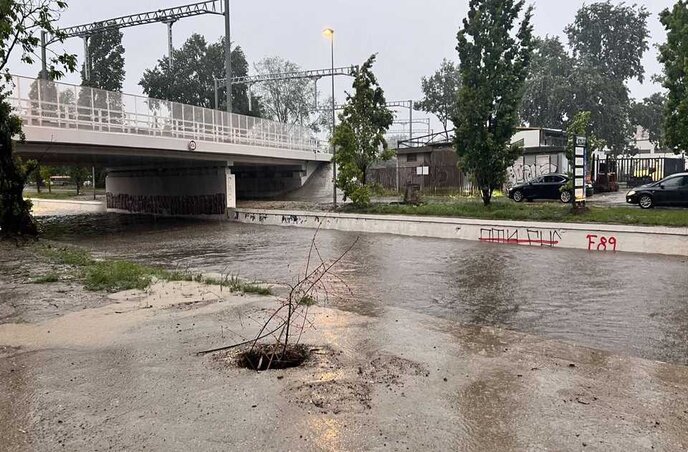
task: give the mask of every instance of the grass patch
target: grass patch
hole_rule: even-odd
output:
[[[221,280],[214,283],[208,282],[211,280],[206,278],[206,283],[224,286],[229,288],[230,292],[238,292],[262,295],[272,295],[272,290],[268,287],[259,284],[254,282],[247,282],[243,281],[236,275],[228,275]]]
[[[59,276],[55,273],[50,273],[48,274],[36,277],[31,280],[31,283],[35,284],[39,284],[54,283],[59,281]]]
[[[645,210],[635,207],[612,207],[591,206],[587,212],[578,214],[573,213],[570,206],[557,203],[517,203],[505,198],[493,199],[491,206],[485,207],[479,199],[462,199],[449,202],[432,202],[418,206],[406,205],[387,205],[379,204],[364,208],[355,208],[350,205],[344,206],[339,210],[346,212],[427,216],[455,217],[479,219],[560,222],[585,223],[597,223],[633,225],[688,227],[688,210],[674,209],[657,209]]]
[[[87,290],[115,292],[136,289],[142,290],[147,288],[150,284],[157,270],[131,262],[121,261],[103,261],[94,263],[85,268],[84,277],[84,285]]]
[[[239,292],[263,295],[272,295],[271,288],[255,283],[244,282],[236,276],[232,275],[221,278],[206,277],[202,274],[185,271],[169,271],[160,268],[123,260],[95,260],[86,250],[70,247],[57,247],[43,245],[37,247],[37,251],[55,263],[73,267],[77,277],[82,280],[87,290],[113,292],[136,289],[143,290],[147,288],[154,279],[172,282],[179,281],[195,282],[211,285],[217,285],[229,288],[230,292]],[[59,279],[56,273],[37,278],[31,282],[40,283],[55,282]],[[48,277],[55,278],[49,281]]]

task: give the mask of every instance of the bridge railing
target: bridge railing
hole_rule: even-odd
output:
[[[19,76],[12,76],[14,86],[9,100],[27,125],[73,129],[79,130],[179,138],[197,141],[228,143],[303,151],[330,153],[329,146],[314,137],[312,131],[306,127],[282,123],[264,119],[229,113],[223,111],[162,100],[74,85]]]

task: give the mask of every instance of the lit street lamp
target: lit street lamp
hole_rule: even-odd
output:
[[[334,30],[331,28],[325,28],[323,31],[324,36],[331,42],[331,67],[332,71],[331,80],[331,86],[332,90],[331,94],[332,110],[332,128],[331,137],[332,154],[333,176],[333,206],[337,208],[337,199],[336,176],[336,148],[333,142],[335,124],[336,120],[335,111],[335,87],[334,64]]]

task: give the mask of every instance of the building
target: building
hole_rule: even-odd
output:
[[[471,178],[459,171],[452,136],[440,133],[428,137],[400,142],[396,158],[376,165],[370,169],[368,176],[369,181],[390,189],[402,189],[408,184],[417,184],[425,190],[444,191],[459,190],[466,193],[475,192]],[[512,140],[512,144],[519,144],[523,149],[523,153],[507,171],[509,185],[516,184],[537,176],[554,172],[567,172],[568,162],[565,155],[566,143],[565,132],[561,130],[538,128],[519,128]]]

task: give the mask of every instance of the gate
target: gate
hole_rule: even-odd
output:
[[[597,181],[602,177],[615,176],[616,181],[629,187],[634,187],[645,184],[658,181],[670,175],[685,171],[685,160],[681,157],[674,158],[660,157],[617,157],[608,156],[604,157],[593,157],[591,164],[591,174],[593,181]]]

